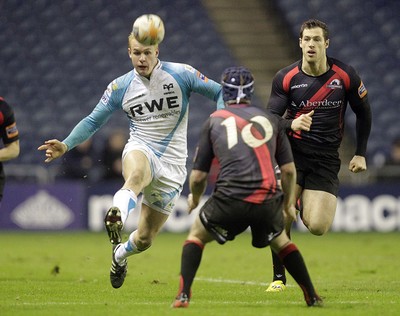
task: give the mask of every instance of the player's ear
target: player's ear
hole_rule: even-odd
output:
[[[301,48],[302,42],[302,38],[299,38],[299,45]]]
[[[328,48],[329,46],[330,41],[328,38],[325,43],[325,47]]]

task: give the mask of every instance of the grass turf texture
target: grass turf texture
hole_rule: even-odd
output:
[[[109,269],[111,261],[111,249],[106,234],[84,232],[66,233],[32,233],[0,232],[0,315],[190,315],[317,315],[399,315],[400,306],[399,253],[400,233],[359,233],[355,234],[331,233],[320,238],[307,233],[293,232],[293,240],[299,247],[308,265],[309,270],[319,294],[326,299],[323,309],[306,307],[301,290],[289,275],[287,291],[280,293],[266,293],[265,290],[272,274],[271,260],[269,247],[263,250],[252,248],[249,234],[242,234],[234,241],[221,246],[214,242],[206,246],[202,262],[193,286],[193,296],[189,309],[173,310],[170,306],[178,288],[181,248],[187,234],[161,233],[147,252],[129,258],[128,275],[122,288],[114,290],[109,283]]]

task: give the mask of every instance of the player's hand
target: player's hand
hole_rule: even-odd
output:
[[[50,162],[55,159],[60,157],[67,152],[68,149],[66,144],[63,143],[56,139],[51,139],[53,140],[48,140],[42,145],[37,148],[41,151],[45,150],[46,159],[45,161],[46,163]]]
[[[363,171],[367,170],[366,160],[365,157],[361,156],[355,155],[352,159],[349,164],[349,170],[354,173],[362,172]]]
[[[292,121],[291,128],[294,131],[304,130],[305,131],[309,131],[311,127],[312,121],[312,117],[314,113],[314,110],[313,110],[308,113],[304,114],[302,114],[297,118]]]
[[[198,206],[199,202],[200,201],[196,201],[193,199],[193,195],[191,192],[188,196],[188,212],[189,214]]]
[[[292,204],[288,207],[284,207],[284,218],[285,222],[293,222],[297,221],[297,216],[296,209],[294,204]]]

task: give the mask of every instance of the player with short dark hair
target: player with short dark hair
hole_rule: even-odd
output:
[[[367,90],[359,76],[352,67],[336,59],[327,56],[326,51],[329,46],[329,31],[327,25],[319,20],[312,19],[303,23],[300,30],[299,44],[302,50],[302,59],[280,70],[273,79],[272,88],[268,108],[272,113],[285,117],[285,123],[292,149],[297,172],[296,198],[298,198],[301,219],[310,232],[315,235],[323,235],[330,229],[336,211],[339,182],[338,175],[341,163],[338,150],[343,138],[345,114],[348,103],[356,116],[356,147],[355,154],[349,164],[349,171],[356,173],[361,172],[367,169],[365,156],[371,127],[371,112],[367,94]],[[273,252],[274,275],[272,282],[266,291],[280,291],[285,289],[286,279],[284,267]],[[288,221],[286,226],[289,234],[292,221]]]
[[[264,110],[251,105],[254,81],[252,74],[244,67],[232,67],[226,69],[222,75],[223,97],[226,108],[213,113],[204,125],[200,138],[189,182],[191,192],[188,197],[189,213],[197,207],[207,185],[207,178],[213,159],[217,159],[220,165],[220,171],[212,195],[202,207],[191,228],[182,250],[180,284],[178,294],[171,307],[188,307],[191,296],[191,286],[200,263],[204,246],[215,239],[220,244],[230,241],[250,227],[252,236],[252,245],[257,248],[263,248],[271,245],[272,249],[280,258],[303,291],[307,306],[322,306],[322,301],[316,293],[301,255],[295,244],[290,241],[284,229],[284,215],[295,220],[295,198],[294,191],[296,176],[291,149],[285,132],[279,125],[280,119],[277,115],[268,114]],[[276,165],[280,166],[282,191],[275,170]]]
[[[13,110],[11,106],[5,101],[3,97],[0,97],[0,132],[2,141],[4,146],[0,150],[0,204],[3,197],[3,193],[6,179],[4,171],[3,162],[13,159],[18,157],[20,152],[19,138],[19,134]]]

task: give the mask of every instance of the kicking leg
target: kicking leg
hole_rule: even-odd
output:
[[[143,152],[136,150],[134,150],[127,153],[123,161],[123,173],[125,181],[124,185],[120,190],[116,192],[113,198],[113,205],[106,214],[104,222],[110,241],[113,246],[113,248],[122,241],[121,234],[124,224],[130,212],[131,212],[137,207],[137,196],[151,181],[151,172],[149,160]]]
[[[148,249],[168,218],[168,215],[162,213],[155,210],[144,204],[142,204],[140,216],[137,230],[131,233],[127,241],[120,247],[116,250],[115,255],[117,262],[123,261],[123,260],[132,255],[137,254],[144,251]]]
[[[127,270],[127,257],[140,253],[148,249],[151,245],[153,240],[156,236],[169,216],[154,210],[143,204],[142,207],[138,227],[138,229],[131,233],[128,239],[125,243],[117,245],[113,253],[112,263],[110,271],[110,281],[113,287],[117,288],[121,287],[124,282]]]

